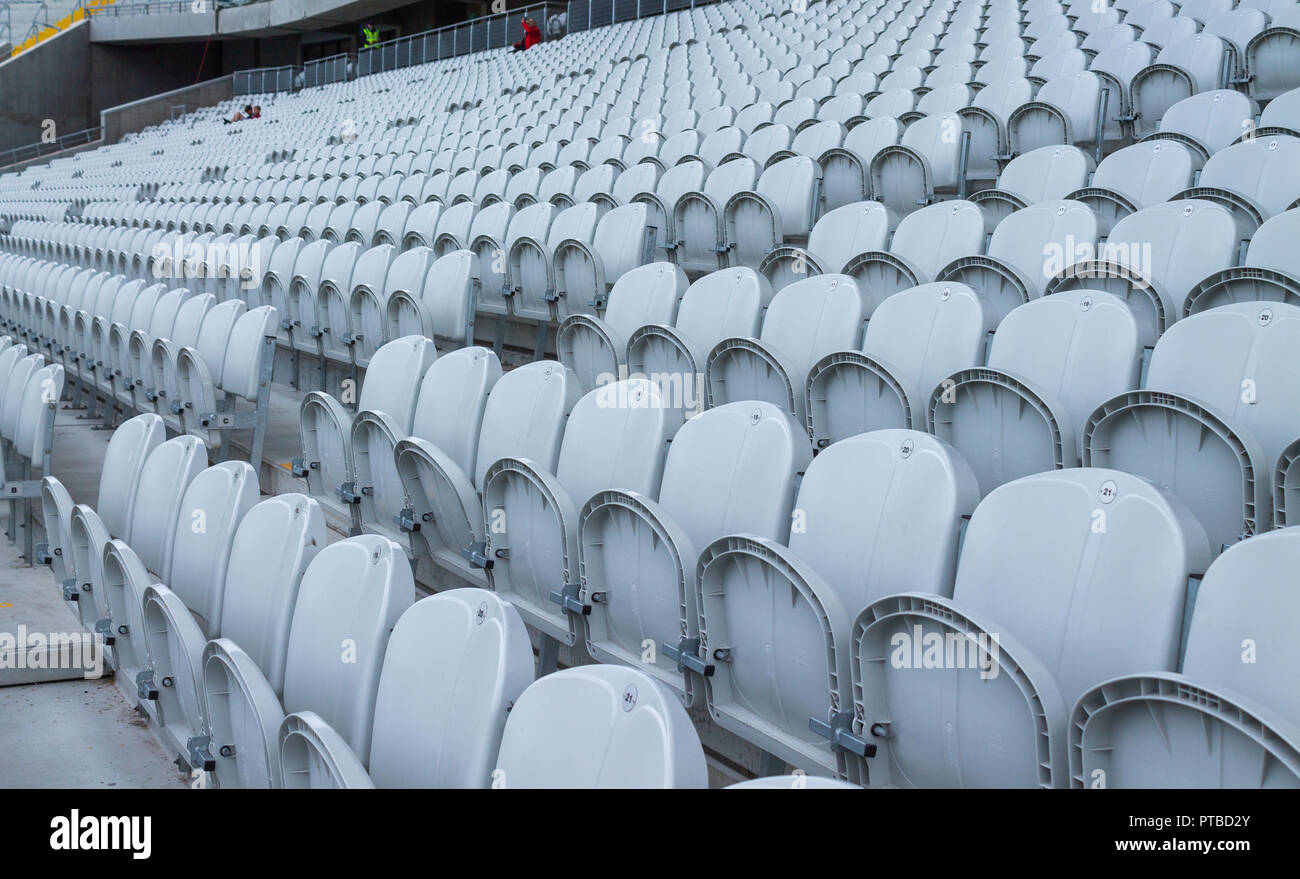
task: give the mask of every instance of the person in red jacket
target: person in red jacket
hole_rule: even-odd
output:
[[[541,33],[534,19],[530,17],[524,17],[521,22],[524,32],[524,36],[522,40],[513,44],[514,51],[520,51],[525,50],[541,41]]]

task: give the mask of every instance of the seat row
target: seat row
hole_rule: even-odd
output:
[[[256,471],[242,461],[207,466],[203,441],[188,436],[165,440],[161,419],[146,413],[123,423],[110,442],[100,487],[99,511],[73,504],[61,482],[47,476],[42,489],[50,563],[65,594],[109,647],[119,689],[148,715],[168,747],[194,773],[195,786],[246,787],[371,786],[500,787],[705,786],[704,753],[683,707],[649,677],[632,669],[598,666],[566,670],[534,681],[532,651],[524,625],[510,604],[489,591],[466,589],[415,601],[411,571],[398,547],[384,537],[362,536],[327,545],[324,521],[315,501],[293,493],[259,501]],[[429,688],[429,671],[446,686]]]

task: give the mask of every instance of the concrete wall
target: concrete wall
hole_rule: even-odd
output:
[[[41,140],[44,120],[53,120],[56,135],[68,134],[91,127],[99,121],[92,116],[91,90],[86,86],[91,77],[89,42],[90,30],[84,21],[43,42],[40,46],[0,63],[0,150],[37,143]]]
[[[202,106],[210,106],[233,97],[233,75],[227,75],[219,78],[145,98],[106,110],[101,113],[104,143],[116,143],[126,134],[159,124],[171,118],[171,107],[183,104],[188,112]]]

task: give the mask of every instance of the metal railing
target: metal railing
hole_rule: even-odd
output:
[[[97,14],[115,17],[146,14],[205,14],[212,13],[221,5],[209,0],[118,0],[114,4],[102,7]]]
[[[40,142],[10,149],[5,151],[0,151],[0,169],[21,162],[62,151],[66,149],[91,143],[100,139],[102,135],[102,127],[96,126],[59,137],[49,142]]]
[[[302,69],[302,86],[308,88],[346,80],[355,76],[355,58],[347,52],[305,62]]]
[[[542,40],[546,40],[547,23],[551,15],[566,11],[565,3],[538,3],[501,13],[476,18],[420,33],[391,40],[358,51],[356,70],[358,76],[388,71],[486,50],[505,48],[522,39],[521,18],[532,17],[537,21]]]
[[[300,69],[294,66],[281,66],[238,71],[234,72],[233,95],[259,94],[292,91],[299,87],[295,82],[296,76],[300,73]]]
[[[721,0],[572,0],[568,4],[568,14],[567,31],[572,32],[606,26],[650,16],[663,14],[715,3]]]

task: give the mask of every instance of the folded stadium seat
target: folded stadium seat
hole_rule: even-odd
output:
[[[258,233],[274,235],[282,241],[296,236],[289,232],[291,225],[290,216],[295,210],[295,204],[288,201],[283,201],[273,206],[266,215],[258,229]]]
[[[727,785],[725,789],[750,789],[754,790],[777,789],[861,789],[861,786],[842,780],[807,774],[800,770],[795,770],[792,774],[756,778]]]
[[[346,288],[356,254],[362,251],[361,245],[354,242],[335,246],[323,241],[303,242],[295,258],[289,283],[284,287],[283,314],[289,325],[286,331],[294,364],[291,375],[297,381],[297,358],[300,353],[319,354],[321,333],[316,308],[319,287],[323,284],[342,285]],[[272,302],[280,312],[280,303]],[[343,272],[347,273],[346,277],[338,277]]]
[[[1235,263],[1238,246],[1236,226],[1227,208],[1202,200],[1183,200],[1152,205],[1120,219],[1114,226],[1105,244],[1098,248],[1096,259],[1083,259],[1058,271],[1048,284],[1046,295],[1068,290],[1104,290],[1125,300],[1138,322],[1142,346],[1149,350],[1182,313],[1184,300],[1200,280]]]
[[[510,604],[483,589],[459,589],[417,601],[402,614],[389,637],[375,702],[368,775],[341,737],[310,711],[302,715],[316,718],[307,731],[287,717],[281,731],[281,761],[283,786],[369,786],[372,780],[377,787],[469,788],[489,786],[508,712],[533,678],[532,647],[522,620]],[[432,680],[427,676],[430,667],[442,672]],[[318,778],[322,767],[329,767],[328,779]],[[353,777],[342,775],[349,767]]]
[[[1085,70],[1048,80],[1037,92],[1033,100],[1016,108],[1007,119],[1009,152],[1018,155],[1044,146],[1064,144],[1093,148],[1099,162],[1104,138],[1102,111],[1103,89],[1101,79],[1094,73]]]
[[[110,375],[117,402],[127,410],[134,408],[135,384],[139,375],[138,369],[139,359],[132,361],[130,347],[131,336],[141,328],[148,328],[154,313],[158,310],[160,301],[168,292],[165,284],[156,284],[141,288],[130,304],[130,310],[125,320],[113,322],[109,328],[107,349],[108,353],[107,371]],[[174,315],[175,298],[166,308]]]
[[[340,735],[313,711],[299,711],[285,716],[278,730],[278,775],[271,786],[287,789],[373,789],[373,785],[364,767]]]
[[[782,407],[803,424],[805,417],[803,391],[810,366],[826,354],[859,345],[866,307],[855,281],[846,275],[826,274],[800,280],[779,290],[763,316],[763,327],[758,337],[734,337],[721,339],[709,353],[705,365],[704,383],[709,407],[739,400],[763,400]]]
[[[311,206],[303,219],[299,230],[290,230],[295,234],[308,242],[317,241],[326,241],[335,242],[325,236],[325,231],[329,221],[329,217],[336,207],[332,201],[324,201]]]
[[[1292,526],[1300,516],[1296,511],[1300,510],[1300,451],[1300,437],[1285,447],[1279,456],[1273,476],[1274,494],[1274,527],[1279,529]]]
[[[511,176],[508,171],[502,169],[484,174],[476,184],[471,199],[479,204],[480,208],[485,207],[503,199],[508,184]]]
[[[986,233],[992,235],[998,223],[1016,211],[1037,203],[1068,198],[1067,194],[1086,185],[1094,167],[1093,158],[1075,146],[1059,143],[1037,148],[1017,156],[1006,165],[997,179],[995,188],[977,191],[970,196],[970,201],[979,206],[983,212]]]
[[[404,224],[400,230],[401,244],[403,251],[418,246],[433,247],[438,231],[446,216],[454,211],[439,201],[431,201],[427,200],[412,208],[405,216]],[[466,229],[476,209],[474,205],[462,205],[456,207],[457,216],[465,216],[464,224]]]
[[[1117,151],[1102,161],[1088,186],[1079,188],[1065,197],[1087,204],[1097,216],[1100,236],[1107,237],[1118,220],[1146,207],[1166,201],[1185,189],[1188,182],[1194,177],[1198,160],[1193,151],[1179,141],[1148,140]]]
[[[1197,21],[1187,16],[1181,14],[1154,22],[1143,30],[1141,34],[1141,40],[1159,51],[1173,42],[1193,36],[1201,29]],[[1207,29],[1206,33],[1213,33]]]
[[[1203,200],[1223,205],[1231,211],[1238,225],[1240,241],[1246,242],[1265,220],[1288,209],[1300,196],[1300,137],[1279,135],[1256,138],[1224,148],[1210,157],[1202,170],[1196,185],[1179,193],[1183,198]]]
[[[77,604],[74,611],[84,627],[92,631],[97,618],[92,595],[82,593],[83,585],[88,592],[92,587],[89,577],[81,578],[76,571],[70,539],[72,515],[74,504],[69,493],[57,478],[50,476],[41,479],[40,496],[43,540],[35,546],[34,561],[50,566],[59,595]]]
[[[420,436],[408,436],[395,447],[396,463],[410,510],[402,512],[407,522],[422,524],[411,543],[417,555],[427,553],[440,574],[454,578],[454,583],[488,587],[487,570],[495,561],[485,554],[487,537],[480,492],[488,467],[501,458],[512,457],[535,462],[539,467],[553,468],[557,460],[565,421],[580,394],[575,375],[560,363],[537,361],[512,370],[493,384],[482,418],[470,471],[461,465],[471,461],[467,453],[461,461]]]
[[[551,788],[706,788],[708,771],[698,736],[682,704],[650,675],[633,668],[597,665],[566,669],[538,680],[525,690],[509,714],[502,737],[500,754],[492,774],[494,785],[508,789]]]
[[[799,489],[788,543],[746,535],[722,536],[701,550],[697,590],[701,634],[696,661],[705,664],[708,707],[712,720],[798,768],[818,775],[840,773],[857,780],[857,760],[841,753],[836,733],[852,721],[849,642],[854,611],[902,586],[941,596],[951,594],[962,527],[979,500],[975,477],[960,456],[939,440],[915,431],[885,430],[853,437],[826,448],[808,467]],[[913,546],[926,545],[926,563],[918,569]],[[785,662],[773,650],[818,660]]]
[[[627,492],[654,499],[658,494],[664,451],[681,420],[654,383],[642,377],[596,387],[576,403],[569,417],[554,470],[514,456],[501,458],[488,467],[482,482],[483,508],[488,531],[485,555],[496,560],[488,578],[493,590],[505,596],[532,626],[553,640],[544,644],[540,667],[544,673],[554,668],[558,644],[581,644],[585,634],[580,621],[587,607],[580,595],[578,556],[578,512],[589,499],[606,491]]]
[[[633,331],[627,340],[627,365],[630,373],[650,377],[662,386],[672,399],[681,399],[683,409],[702,411],[706,404],[703,378],[707,359],[714,346],[723,339],[757,334],[764,311],[774,296],[772,287],[765,277],[748,268],[740,267],[707,274],[688,287],[679,306],[674,324],[646,324]]]
[[[598,164],[579,175],[575,182],[571,197],[573,203],[592,201],[596,203],[602,214],[612,206],[607,195],[599,197],[612,191],[615,182],[620,175],[621,170],[611,163]]]
[[[398,544],[376,534],[349,538],[321,550],[304,571],[295,605],[286,654],[283,704],[288,711],[314,710],[343,736],[364,764],[369,758],[370,725],[387,639],[402,612],[414,602],[414,581]],[[348,660],[338,669],[339,644],[349,651]]]
[[[1251,97],[1264,102],[1300,85],[1300,78],[1296,73],[1294,59],[1300,32],[1300,5],[1274,3],[1269,11],[1270,18],[1267,28],[1250,39],[1245,51],[1245,64],[1249,77],[1248,90]]]
[[[406,430],[384,411],[360,410],[352,424],[351,437],[358,502],[354,507],[353,525],[360,532],[382,534],[410,546],[408,534],[419,530],[421,522],[414,519],[405,502],[405,493],[397,468],[396,447],[400,440],[419,438],[464,470],[471,473],[487,396],[503,371],[497,356],[485,348],[469,347],[455,350],[435,360],[423,376],[410,425]]]
[[[364,368],[376,349],[384,343],[388,309],[387,282],[390,267],[400,251],[392,245],[385,244],[367,249],[358,255],[354,264],[348,290],[322,285],[319,295],[325,297],[323,302],[318,298],[317,310],[326,324],[323,338],[325,356],[353,364],[354,368]]]
[[[671,209],[673,234],[677,237],[672,243],[676,261],[689,273],[709,272],[730,265],[724,207],[735,193],[754,190],[760,167],[753,159],[746,157],[725,162],[709,174],[702,191],[688,191],[681,194]],[[669,171],[661,180],[661,193],[673,172]]]
[[[677,232],[673,222],[675,204],[685,193],[701,191],[707,174],[707,167],[704,162],[692,159],[684,159],[677,164],[667,169],[659,179],[655,189],[640,192],[633,196],[630,202],[647,204],[648,222],[660,230],[659,239],[671,260],[677,261]]]
[[[97,395],[95,391],[99,383],[99,373],[103,356],[100,337],[95,334],[94,327],[97,320],[102,326],[103,316],[110,311],[120,286],[126,282],[123,275],[112,275],[93,280],[72,320],[72,327],[74,342],[74,359],[77,364],[77,378],[88,394],[88,417],[94,417]],[[29,334],[29,325],[24,322],[21,333],[25,339]]]
[[[940,194],[956,195],[963,199],[965,187],[965,167],[961,160],[963,136],[961,118],[952,112],[926,117],[910,125],[903,134],[899,144],[882,148],[871,162],[871,195],[902,216],[930,203]]]
[[[317,368],[323,382],[324,361],[329,350],[333,354],[332,360],[348,359],[347,349],[339,339],[332,337],[327,341],[332,321],[338,319],[335,329],[338,336],[347,335],[346,318],[344,312],[355,269],[366,249],[356,241],[334,245],[318,240],[303,247],[295,265],[294,279],[285,304],[293,326],[291,335],[294,346],[293,376],[297,377],[297,357],[301,352],[313,355],[321,360]]]
[[[1258,536],[1227,550],[1208,568],[1196,594],[1181,669],[1153,669],[1099,682],[1077,699],[1069,722],[1070,785],[1075,788],[1193,787],[1198,788],[1294,788],[1300,785],[1300,717],[1296,712],[1295,643],[1291,627],[1297,610],[1292,575],[1300,558],[1300,529],[1292,528]]]
[[[805,412],[814,447],[819,450],[855,434],[887,428],[920,429],[925,426],[930,393],[947,376],[983,364],[986,339],[982,306],[976,294],[962,283],[931,283],[892,295],[875,310],[867,326],[861,350],[843,350],[826,355],[810,367],[805,388]]]
[[[1089,62],[1088,69],[1100,77],[1103,87],[1110,89],[1110,94],[1104,127],[1104,138],[1109,143],[1114,143],[1133,136],[1135,117],[1130,85],[1137,74],[1150,66],[1156,52],[1148,44],[1132,39],[1120,39],[1100,49]]]
[[[544,237],[556,212],[555,207],[548,203],[531,205],[534,209],[524,217],[522,209],[517,216],[513,205],[503,202],[489,206],[475,215],[468,231],[468,248],[477,255],[481,275],[487,295],[481,298],[480,307],[484,312],[502,315],[509,314],[507,290],[509,283],[507,252],[511,229],[517,228],[522,235],[526,230]]]
[[[873,786],[940,787],[1063,787],[1068,784],[1066,742],[1069,705],[1091,686],[1137,668],[1176,669],[1190,581],[1203,573],[1210,559],[1203,528],[1182,505],[1142,479],[1114,470],[1076,468],[1029,476],[998,488],[979,504],[968,525],[951,598],[914,590],[876,599],[853,622],[850,646],[855,715],[849,732],[857,743],[876,746],[861,773]],[[916,717],[934,717],[938,704],[938,722],[916,723]]]
[[[812,228],[806,248],[793,245],[780,245],[773,247],[761,258],[758,267],[777,290],[805,275],[840,271],[855,255],[884,249],[891,228],[897,224],[897,218],[889,209],[878,203],[864,201],[841,206],[824,213]]]
[[[294,329],[294,325],[289,315],[288,304],[289,292],[294,282],[297,259],[306,243],[297,237],[280,241],[272,252],[266,269],[262,277],[260,303],[274,306],[280,319],[277,334],[277,342],[288,347],[293,348],[293,338],[291,334]]]
[[[404,201],[414,206],[422,202],[421,194],[429,179],[428,175],[422,172],[415,172],[402,178],[397,182],[395,190],[387,184],[388,178],[384,178],[385,187],[374,189],[373,194],[366,204],[379,202],[384,208]],[[377,182],[381,179],[373,175],[366,180],[358,194],[358,200],[362,200],[362,195],[373,180]]]
[[[462,202],[449,208],[443,208],[438,217],[437,235],[434,235],[432,244],[428,244],[433,250],[435,256],[444,256],[455,250],[465,250],[469,242],[469,233],[479,206],[470,202]],[[407,221],[407,242],[411,238],[412,224],[416,224],[416,213],[420,213],[418,207],[411,214],[411,220]],[[416,244],[425,244],[421,239],[416,239]]]
[[[185,432],[195,424],[195,416],[212,412],[198,413],[192,408],[202,402],[201,386],[192,385],[191,377],[198,375],[194,361],[204,358],[205,351],[214,361],[209,370],[220,376],[224,359],[225,345],[235,324],[246,311],[244,302],[237,300],[212,305],[213,296],[205,293],[190,298],[182,307],[173,328],[173,338],[156,340],[151,353],[151,378],[154,408],[169,428],[178,432]],[[273,317],[273,309],[268,308],[261,314]],[[201,394],[198,398],[190,398],[195,393]]]
[[[228,557],[239,521],[257,501],[257,473],[245,462],[226,462],[199,473],[190,484],[178,512],[171,581],[175,590],[156,583],[143,588],[140,618],[145,623],[141,636],[144,666],[137,680],[140,697],[152,703],[166,744],[185,760],[195,763],[190,743],[203,732],[202,685],[199,673],[202,654],[207,637],[200,624],[209,619],[208,629],[214,632],[218,623]],[[185,599],[194,602],[193,617]]]
[[[144,295],[145,284],[143,280],[125,281],[117,286],[110,302],[93,316],[90,325],[90,352],[94,359],[95,370],[94,386],[103,395],[105,402],[105,424],[110,423],[117,389],[117,376],[114,371],[116,364],[111,343],[111,330],[114,325],[124,326],[130,320],[130,316],[137,299]],[[96,303],[96,309],[100,308],[102,303]]]
[[[906,127],[926,116],[954,113],[969,106],[971,102],[971,91],[964,81],[960,83],[942,84],[932,88],[923,95],[917,102],[915,110],[901,114],[899,118],[900,123]]]
[[[632,203],[640,193],[653,193],[656,189],[662,172],[659,166],[650,162],[641,162],[618,174],[609,192],[594,192],[588,200],[594,201],[604,209],[611,209],[618,206]]]
[[[403,249],[409,249],[407,243],[405,234],[410,216],[419,208],[412,203],[403,200],[386,207],[382,210],[370,241],[360,243],[373,245],[384,244],[391,244]],[[430,203],[438,205],[440,210],[440,203]]]
[[[336,205],[329,215],[328,221],[320,237],[333,243],[340,243],[346,239],[348,231],[352,228],[353,220],[359,207],[355,201],[346,201],[341,204]]]
[[[1153,480],[1186,502],[1204,523],[1214,552],[1272,526],[1272,477],[1281,452],[1300,432],[1296,382],[1300,306],[1271,302],[1245,302],[1225,305],[1187,317],[1170,327],[1157,344],[1144,387],[1101,403],[1089,418],[1083,434],[1084,465],[1116,466]]]
[[[280,730],[286,708],[289,712],[312,711],[339,733],[363,764],[369,755],[370,726],[388,636],[403,611],[414,602],[414,582],[397,544],[381,536],[365,535],[346,539],[320,550],[304,570],[293,607],[285,656],[283,708],[265,675],[229,635],[209,643],[204,651],[202,669],[207,710],[209,758],[218,786],[270,788],[279,783]],[[342,670],[338,669],[340,644],[347,653]]]
[[[856,280],[860,291],[870,297],[866,305],[868,317],[880,301],[893,293],[930,281],[938,271],[960,253],[983,251],[984,223],[981,210],[971,202],[957,200],[928,206],[904,216],[893,235],[888,250],[869,251],[855,256],[844,265],[843,272]]]
[[[302,494],[284,494],[261,501],[246,512],[239,522],[229,554],[224,583],[219,626],[209,624],[209,635],[219,634],[245,645],[251,663],[265,674],[268,690],[276,695],[282,691],[285,660],[291,619],[303,570],[327,543],[324,518],[318,503]]]
[[[1098,404],[1138,386],[1141,352],[1136,321],[1122,301],[1108,294],[1083,290],[1032,301],[1013,310],[1001,321],[990,346],[987,366],[957,371],[931,391],[926,410],[930,432],[950,443],[972,464],[984,495],[1003,483],[1040,471],[1079,466],[1081,439],[1089,416]]]
[[[1230,52],[1229,66],[1229,84],[1235,86],[1247,85],[1249,73],[1247,69],[1247,49],[1251,41],[1264,30],[1268,22],[1268,17],[1261,10],[1250,8],[1229,9],[1223,5],[1219,5],[1215,14],[1204,20],[1205,32],[1215,34],[1224,40]]]
[[[988,245],[987,254],[958,257],[938,272],[934,280],[959,282],[969,285],[983,300],[987,329],[992,332],[1011,310],[1042,295],[1049,281],[1080,256],[1095,253],[1098,224],[1090,208],[1078,202],[1059,200],[1042,202],[1012,213],[996,227]]]
[[[322,391],[313,391],[304,398],[300,412],[303,458],[294,462],[294,474],[306,478],[310,495],[320,500],[335,495],[347,506],[360,501],[355,488],[351,439],[354,417],[338,399]],[[380,411],[392,418],[404,435],[408,433],[422,377],[437,356],[433,341],[423,336],[406,336],[383,345],[371,360],[356,400],[356,412]],[[345,385],[342,395],[346,403],[355,389]]]
[[[160,417],[149,412],[127,420],[115,430],[108,443],[98,489],[98,515],[86,508],[107,541],[108,532],[128,536],[141,472],[148,457],[166,438]],[[74,540],[71,512],[63,516],[64,498],[71,499],[58,477],[47,475],[41,480],[47,557],[61,557],[69,577],[55,583],[66,600],[79,602],[78,614],[90,628],[105,614],[95,612],[101,596],[90,594],[98,578],[90,570],[100,565],[102,544],[94,550],[82,545],[80,558]],[[0,354],[0,376],[4,373],[7,358]],[[76,577],[75,583],[67,582],[70,577]],[[50,516],[51,512],[58,512],[57,518]]]
[[[900,124],[893,117],[880,117],[863,121],[848,130],[841,145],[826,149],[816,157],[822,172],[822,198],[824,209],[828,212],[834,208],[868,199],[871,191],[870,167],[875,157],[884,147],[895,145],[901,132]]]
[[[29,566],[36,563],[38,556],[34,543],[33,501],[42,499],[42,479],[50,473],[54,439],[53,428],[59,400],[62,396],[65,375],[63,367],[57,364],[46,364],[43,357],[38,354],[27,356],[15,364],[4,385],[4,395],[0,412],[0,476],[4,477],[5,493],[9,499],[6,529],[11,540],[17,540],[21,531],[24,557]]]
[[[728,260],[734,264],[757,266],[766,255],[783,244],[806,241],[816,213],[820,184],[820,166],[807,156],[797,156],[778,161],[763,172],[753,190],[740,190],[731,195],[721,209]]]
[[[660,262],[646,264],[620,274],[612,289],[602,318],[587,314],[572,314],[563,319],[557,331],[557,349],[560,361],[573,370],[582,389],[589,390],[621,378],[620,370],[626,368],[627,340],[635,330],[647,324],[672,324],[677,315],[678,307],[688,287],[687,275],[672,263]]]
[[[96,624],[96,631],[106,634],[106,643],[112,645],[118,685],[130,702],[143,705],[152,716],[157,714],[139,675],[147,670],[148,660],[142,617],[144,589],[154,583],[167,581],[171,576],[176,532],[185,494],[191,482],[206,466],[206,450],[201,440],[185,435],[157,445],[140,468],[128,529],[121,537],[101,546],[85,542],[113,536],[87,506],[74,508],[72,541],[78,572],[84,569],[101,575],[104,581],[91,583],[97,607],[106,614]],[[96,573],[84,554],[94,553],[102,559],[101,570]]]
[[[381,216],[390,206],[378,201],[370,201],[357,209],[349,220],[348,227],[339,241],[344,242],[358,242],[364,247],[370,247],[374,241],[375,234],[378,228]],[[401,243],[388,241],[382,243],[397,244]]]
[[[566,164],[547,173],[539,185],[537,196],[538,202],[548,202],[562,209],[573,206],[576,202],[574,195],[577,185],[578,176],[584,171],[576,166]]]
[[[1279,95],[1268,102],[1259,120],[1260,128],[1253,132],[1254,136],[1283,135],[1300,136],[1300,85]],[[1248,126],[1243,126],[1244,130],[1240,139],[1245,139],[1253,135]]]
[[[181,423],[184,430],[216,448],[218,461],[227,459],[233,430],[251,429],[250,462],[260,462],[265,440],[274,355],[274,345],[277,314],[273,307],[263,306],[245,311],[241,300],[232,300],[211,309],[206,316],[195,348],[180,348],[176,362],[176,395],[170,398],[172,406],[182,405]],[[252,412],[240,412],[238,400],[252,403]],[[237,315],[232,324],[228,320],[231,314]],[[222,307],[232,304],[237,307],[226,309]]]
[[[1132,134],[1136,139],[1156,131],[1156,121],[1178,101],[1200,92],[1221,88],[1225,53],[1229,52],[1228,43],[1213,34],[1201,33],[1175,40],[1160,50],[1152,64],[1135,75],[1130,84],[1132,107]]]
[[[584,205],[567,234],[552,247],[551,256],[554,278],[554,321],[560,322],[575,314],[590,314],[604,310],[612,285],[627,272],[654,261],[657,248],[658,229],[650,225],[646,204],[636,203],[614,208],[603,213],[598,210],[594,232],[584,237],[591,211]],[[562,213],[552,227],[552,236],[559,237],[561,225],[567,225],[570,220]]]
[[[1232,302],[1277,301],[1300,305],[1300,256],[1294,245],[1300,238],[1300,209],[1293,209],[1267,219],[1253,235],[1243,264],[1212,273],[1193,287],[1183,302],[1182,317],[1198,313]]]
[[[727,533],[741,533],[774,540],[783,540],[789,531],[795,482],[812,457],[804,429],[779,407],[752,401],[722,405],[685,422],[670,443],[657,500],[634,492],[605,491],[595,495],[579,512],[582,587],[577,599],[587,611],[587,648],[598,660],[636,665],[689,700],[704,697],[695,675],[704,671],[697,658],[698,618],[695,603],[696,549]],[[617,562],[630,554],[643,560],[633,570]]]
[[[879,93],[869,99],[864,110],[864,115],[867,119],[884,118],[899,118],[905,115],[914,113],[916,105],[917,96],[912,89],[904,88],[894,88]]]

